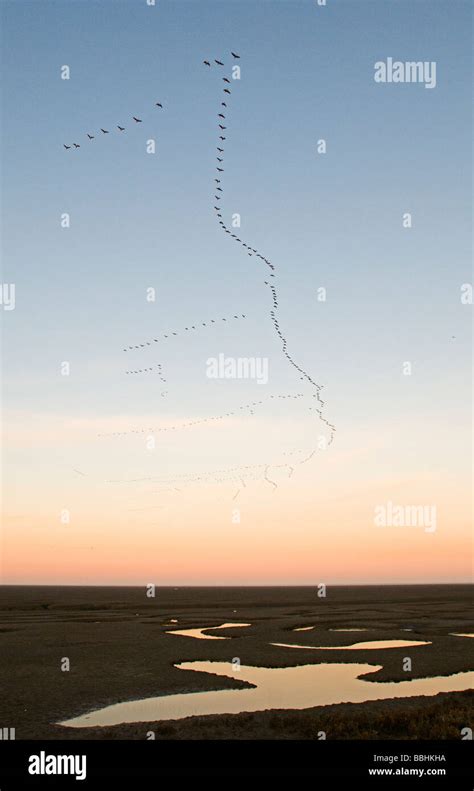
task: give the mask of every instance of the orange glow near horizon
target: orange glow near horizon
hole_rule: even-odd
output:
[[[416,583],[469,582],[471,578],[469,527],[467,518],[468,504],[460,501],[461,482],[454,483],[440,495],[437,480],[427,478],[417,483],[381,480],[369,488],[331,483],[331,472],[319,470],[320,486],[311,489],[311,470],[274,490],[262,480],[248,485],[234,501],[235,485],[210,485],[189,490],[186,499],[171,491],[161,496],[161,504],[124,509],[121,495],[105,509],[100,495],[83,500],[79,493],[70,498],[70,523],[60,524],[60,511],[42,510],[34,520],[26,513],[8,522],[4,533],[3,582],[11,584],[76,584],[143,585],[152,582],[158,585],[284,585]],[[374,508],[390,500],[394,503],[436,503],[436,529],[433,533],[420,526],[375,526]],[[138,499],[147,500],[142,491]]]

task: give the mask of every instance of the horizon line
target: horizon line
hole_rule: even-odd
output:
[[[174,589],[187,588],[276,588],[316,588],[321,584],[325,584],[326,588],[369,587],[395,587],[466,586],[474,586],[474,581],[463,581],[461,582],[422,582],[360,583],[330,584],[326,583],[284,584],[200,584],[158,585],[154,583],[130,584],[111,583],[103,584],[45,583],[0,583],[0,588],[39,587],[72,588],[141,588],[153,584],[160,589],[170,588]]]

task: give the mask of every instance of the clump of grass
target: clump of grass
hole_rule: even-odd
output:
[[[377,713],[361,712],[327,718],[326,728],[317,726],[313,723],[313,738],[317,738],[317,730],[327,730],[327,737],[334,739],[378,739],[449,740],[460,739],[461,731],[464,727],[468,726],[472,719],[472,704],[474,700],[474,693],[466,692],[456,699],[445,698],[431,703],[422,703],[405,711],[398,707],[391,711]],[[301,731],[307,730],[304,722],[301,722]],[[300,738],[305,738],[302,732]]]

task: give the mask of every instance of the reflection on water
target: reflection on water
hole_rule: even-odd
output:
[[[231,638],[227,637],[204,634],[203,631],[215,630],[233,627],[246,627],[251,625],[247,623],[225,623],[218,626],[179,630],[167,631],[167,634],[179,635],[183,636],[192,637],[198,639],[203,639],[226,640]]]
[[[271,643],[271,645],[280,647],[304,649],[317,650],[361,650],[384,649],[428,645],[432,644],[430,642],[422,641],[392,640],[379,640],[377,641],[358,642],[347,646],[310,646],[280,643]]]
[[[382,666],[358,663],[334,664],[317,664],[286,668],[269,669],[262,667],[241,666],[239,672],[233,673],[231,662],[196,661],[179,663],[177,668],[236,678],[256,685],[249,689],[212,691],[167,695],[111,705],[93,712],[59,723],[68,727],[84,727],[105,726],[134,722],[148,722],[179,719],[195,715],[228,714],[259,711],[270,709],[302,709],[346,702],[359,703],[372,700],[409,697],[470,689],[474,686],[474,672],[397,682],[373,682],[360,679],[360,675],[376,672]]]
[[[327,631],[342,632],[362,632],[369,630],[366,628],[331,628]],[[313,630],[317,627],[313,626],[307,626],[305,627],[299,627],[292,630],[296,632]]]
[[[329,629],[329,631],[340,632],[363,632],[368,630],[365,628],[331,628],[333,629]]]
[[[450,633],[451,636],[456,636],[463,637],[472,638],[474,637],[474,633]]]

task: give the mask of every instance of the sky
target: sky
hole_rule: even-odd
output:
[[[471,305],[461,302],[462,285],[472,283],[471,120],[472,75],[471,4],[466,0],[328,0],[325,7],[312,0],[160,0],[40,1],[2,0],[2,114],[2,283],[15,284],[15,310],[2,310],[2,581],[9,584],[265,585],[463,582],[471,580]],[[436,62],[436,85],[374,82],[374,64],[387,59]],[[235,213],[242,219],[236,234],[275,265],[274,271],[223,232],[214,216],[219,114],[226,97],[222,216],[229,229]],[[207,360],[220,357],[266,360],[269,380],[208,378]],[[435,507],[436,525],[374,524],[377,507]],[[277,319],[292,358],[311,381],[288,362],[271,318],[272,301],[268,283],[273,272],[278,295]],[[231,97],[223,94],[223,76],[230,78]],[[317,392],[325,403],[319,419]]]

